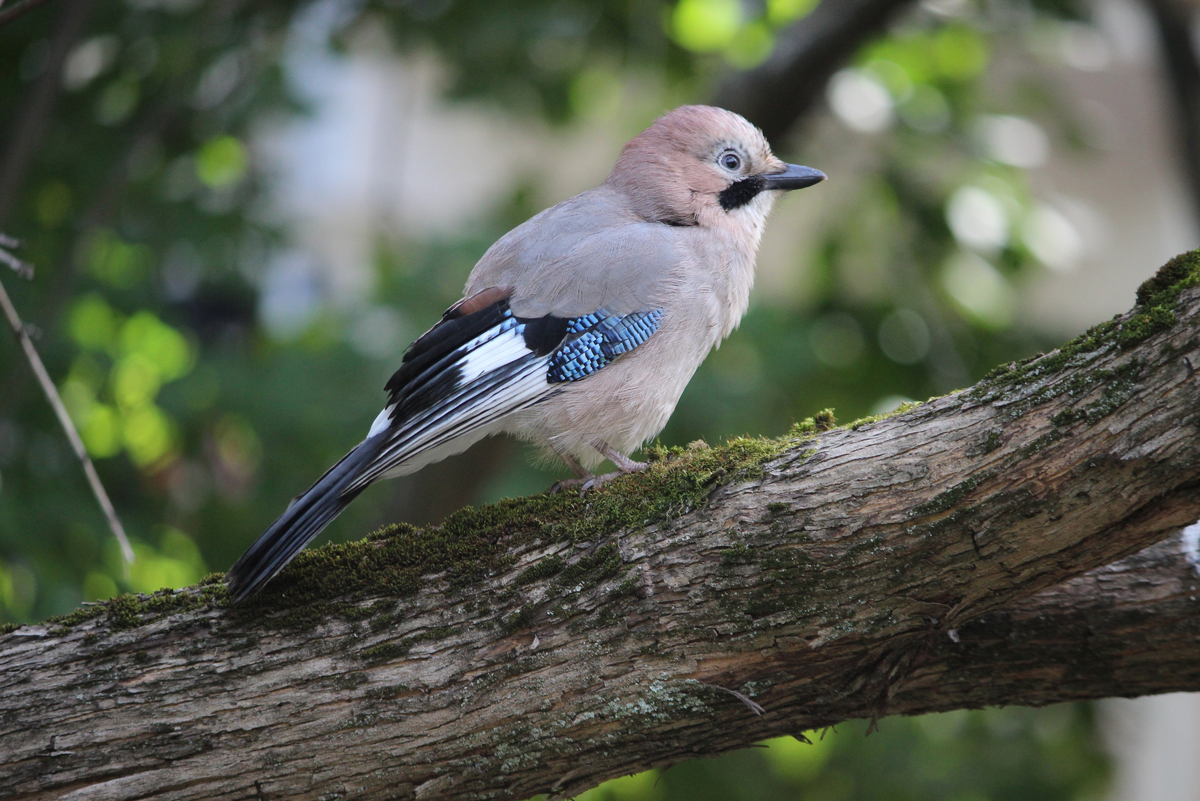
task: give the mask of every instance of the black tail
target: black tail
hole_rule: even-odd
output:
[[[330,469],[308,490],[296,498],[288,508],[244,554],[229,571],[226,578],[229,590],[236,603],[255,595],[341,512],[365,487],[346,489],[378,455],[386,438],[377,436],[364,441]]]

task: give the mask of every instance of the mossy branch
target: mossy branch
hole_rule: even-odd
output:
[[[536,496],[458,512],[438,528],[391,527],[364,540],[305,553],[250,605],[229,608],[219,575],[190,590],[121,598],[0,637],[0,797],[49,797],[72,791],[114,798],[195,799],[220,797],[511,798],[576,792],[610,777],[845,720],[992,704],[1029,703],[1200,688],[1198,576],[1175,542],[1117,563],[1200,519],[1200,377],[1200,254],[1172,261],[1139,292],[1137,308],[1045,356],[1001,368],[978,386],[883,417],[838,427],[824,414],[779,438],[652,452],[652,467],[587,495]]]

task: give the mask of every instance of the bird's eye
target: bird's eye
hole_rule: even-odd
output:
[[[718,162],[722,167],[729,171],[734,172],[738,171],[742,165],[741,158],[734,152],[730,151],[726,151],[719,157]]]

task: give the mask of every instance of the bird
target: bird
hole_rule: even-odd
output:
[[[706,356],[736,328],[748,307],[758,248],[769,211],[781,193],[825,181],[822,171],[778,160],[761,131],[737,113],[716,107],[688,104],[665,113],[625,145],[605,182],[535,215],[497,240],[472,268],[461,299],[407,349],[385,388],[388,399],[363,440],[294,501],[227,572],[227,587],[235,603],[255,595],[368,486],[382,479],[406,475],[463,450],[486,436],[505,433],[530,442],[565,463],[575,477],[555,485],[589,491],[613,477],[647,468],[630,455],[664,428],[688,382]],[[591,472],[606,458],[617,470],[598,477]]]

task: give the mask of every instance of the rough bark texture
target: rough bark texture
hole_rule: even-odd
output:
[[[1141,289],[1136,310],[1044,357],[1003,368],[979,385],[886,418],[822,432],[802,425],[781,441],[737,441],[719,450],[697,444],[586,497],[538,497],[460,513],[438,529],[399,528],[365,541],[303,555],[253,607],[227,608],[219,582],[181,593],[121,599],[0,638],[0,797],[85,799],[360,798],[524,798],[540,792],[574,793],[610,777],[853,718],[1006,703],[1041,704],[1070,699],[1200,688],[1200,621],[1196,573],[1172,543],[1102,568],[1172,536],[1200,516],[1200,440],[1196,432],[1200,395],[1200,255],[1176,259]]]

